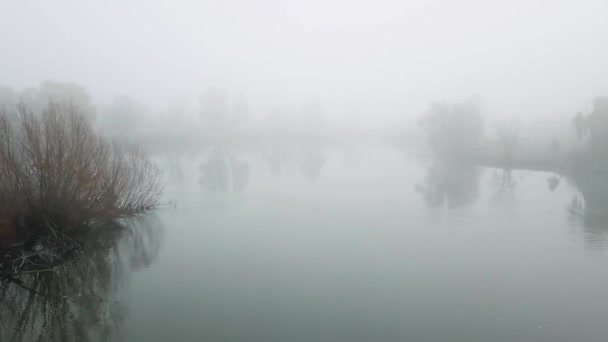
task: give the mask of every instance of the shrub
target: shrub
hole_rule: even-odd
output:
[[[0,229],[4,223],[5,236],[11,236],[7,231],[14,230],[16,243],[43,236],[56,238],[86,231],[92,225],[111,221],[145,212],[157,206],[161,190],[159,169],[144,156],[139,148],[107,142],[95,133],[87,116],[73,103],[51,101],[41,113],[33,113],[23,102],[11,110],[0,109]]]

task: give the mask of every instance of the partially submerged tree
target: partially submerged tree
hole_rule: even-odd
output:
[[[0,110],[0,245],[17,247],[32,248],[39,241],[62,241],[88,231],[91,227],[151,210],[158,204],[160,193],[160,171],[138,149],[107,142],[95,134],[87,116],[73,102],[56,102],[50,101],[42,113],[34,114],[23,102],[10,110]]]

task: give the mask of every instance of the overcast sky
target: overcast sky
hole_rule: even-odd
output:
[[[176,98],[196,99],[206,86],[218,86],[247,94],[258,112],[274,104],[285,105],[317,100],[329,111],[342,115],[354,114],[370,122],[393,118],[420,115],[433,99],[460,100],[475,95],[481,96],[486,110],[500,116],[530,116],[569,115],[590,103],[594,96],[608,93],[608,1],[522,0],[501,1],[481,0],[406,1],[306,0],[189,0],[119,0],[39,0],[1,0],[0,7],[0,84],[19,88],[35,85],[47,79],[77,82],[85,86],[97,101],[103,102],[115,95],[128,94],[153,106],[161,106]]]

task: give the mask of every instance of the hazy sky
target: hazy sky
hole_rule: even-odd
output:
[[[45,79],[72,81],[86,86],[98,102],[119,94],[128,94],[154,106],[163,105],[175,98],[195,99],[208,86],[223,86],[231,91],[247,93],[256,111],[262,112],[273,104],[289,105],[316,99],[337,115],[354,114],[368,122],[420,114],[433,99],[457,100],[481,94],[487,111],[497,115],[540,116],[572,113],[589,103],[594,96],[608,93],[608,1],[522,0],[502,1],[480,0],[409,1],[303,0],[221,0],[216,1],[104,0],[93,1],[79,0],[0,0],[0,83],[19,88],[34,85]]]

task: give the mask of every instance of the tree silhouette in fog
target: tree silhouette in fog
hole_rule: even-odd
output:
[[[477,166],[466,163],[462,158],[468,156],[479,147],[483,131],[482,117],[476,99],[455,104],[435,103],[420,121],[426,132],[427,142],[432,158],[432,162],[423,181],[416,185],[417,192],[421,195],[428,206],[435,208],[446,206],[450,208],[462,208],[471,204],[478,198],[478,187],[480,171]]]
[[[44,272],[24,273],[19,276],[4,272],[0,274],[0,341],[121,341],[123,334],[123,324],[126,312],[123,289],[127,278],[130,272],[148,267],[155,259],[159,250],[162,227],[156,218],[148,216],[129,221],[122,227],[100,229],[78,252],[72,255],[62,255],[63,262],[51,270]]]
[[[0,86],[0,107],[5,106],[9,106],[16,105],[18,101],[18,96],[17,92],[12,89],[12,88]]]
[[[497,124],[496,129],[498,140],[498,144],[502,154],[503,161],[508,164],[512,163],[513,159],[518,148],[519,148],[521,131],[521,122],[517,120],[509,120]]]
[[[38,88],[29,88],[24,90],[21,95],[23,99],[34,112],[39,113],[47,106],[49,102],[62,103],[68,103],[81,109],[83,113],[92,119],[96,117],[96,111],[91,101],[91,97],[85,87],[75,83],[69,82],[64,82],[48,80],[41,83]]]
[[[147,110],[145,106],[139,102],[127,96],[121,96],[114,99],[111,104],[103,108],[100,113],[97,120],[99,129],[106,135],[113,137],[122,138],[132,136],[138,128],[138,126],[145,118]]]
[[[579,130],[578,125],[582,125],[583,136],[587,135],[588,137],[587,147],[590,152],[596,155],[604,155],[608,154],[607,148],[608,146],[608,97],[597,97],[593,103],[593,109],[591,113],[584,117],[578,116],[575,119],[575,124],[577,128],[577,132]]]
[[[226,90],[212,87],[206,90],[200,98],[201,110],[201,115],[208,129],[215,134],[222,134],[234,127],[239,123],[247,119],[249,115],[249,108],[247,99],[244,95],[240,94],[231,99]]]
[[[576,186],[580,192],[580,196],[574,198],[568,210],[572,217],[581,219],[584,226],[587,240],[597,242],[605,240],[608,230],[608,97],[598,97],[593,100],[592,111],[588,114],[578,113],[573,120],[573,125],[578,135],[583,141],[582,147],[570,156],[570,165],[566,175],[569,182]]]
[[[596,173],[600,171],[608,176],[608,139],[608,97],[598,97],[594,99],[592,111],[586,115],[579,112],[574,118],[572,122],[578,136],[583,142],[583,146],[572,157],[571,163],[573,168],[576,173],[584,173],[591,170]]]
[[[16,91],[10,88],[0,86],[0,106],[14,106],[21,102],[27,104],[29,109],[36,113],[40,113],[48,106],[49,102],[69,104],[79,108],[91,119],[95,117],[96,111],[91,101],[91,97],[85,88],[77,83],[48,80],[40,83],[39,87],[30,87],[20,91]]]
[[[428,146],[435,155],[445,157],[457,157],[469,153],[474,149],[478,147],[483,131],[482,117],[478,105],[476,101],[469,101],[455,104],[437,103],[433,104],[430,109],[422,119],[421,123],[426,132]]]

